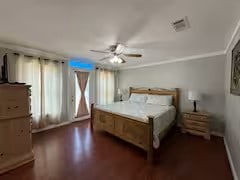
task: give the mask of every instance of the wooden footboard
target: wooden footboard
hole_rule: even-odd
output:
[[[128,118],[114,114],[98,109],[94,108],[94,106],[92,103],[92,115],[91,117],[94,130],[103,130],[120,138],[132,144],[133,144],[147,152],[147,157],[150,162],[153,160],[153,117],[149,117],[149,123],[145,123],[137,121],[133,119]]]
[[[118,137],[139,147],[147,152],[147,158],[150,163],[153,159],[153,128],[154,124],[153,123],[154,117],[149,116],[148,118],[149,122],[147,123],[137,121],[133,119],[114,114],[95,108],[93,103],[91,106],[91,127],[97,130],[103,130],[108,132]],[[171,95],[173,98],[172,104],[176,107],[176,117],[178,112],[179,90],[177,89],[160,89],[156,88],[152,89],[146,88],[130,88],[130,96],[132,92],[133,93],[143,94],[162,95]],[[175,121],[169,125],[164,131],[159,134],[159,140],[161,140],[175,123]]]

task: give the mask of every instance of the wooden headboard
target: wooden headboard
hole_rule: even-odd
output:
[[[170,89],[154,88],[150,89],[152,88],[136,88],[130,87],[130,96],[133,93],[141,94],[145,94],[162,95],[172,95],[173,97],[173,104],[178,112],[179,108],[179,90],[178,88]]]

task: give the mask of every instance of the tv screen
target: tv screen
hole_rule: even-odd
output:
[[[7,55],[6,53],[3,57],[3,66],[1,67],[2,73],[2,82],[8,82],[8,62]]]

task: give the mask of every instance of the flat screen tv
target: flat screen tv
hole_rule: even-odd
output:
[[[8,62],[7,55],[6,53],[3,57],[3,66],[1,68],[2,72],[2,76],[1,81],[3,83],[7,83],[8,81]]]

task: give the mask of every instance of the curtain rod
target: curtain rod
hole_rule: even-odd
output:
[[[110,69],[103,67],[97,67],[95,68],[96,70],[100,69],[112,71],[116,71],[117,70],[111,69]]]
[[[23,54],[24,56],[30,58],[34,58],[34,56],[28,55]],[[60,62],[64,64],[65,62],[61,60],[58,61],[59,60],[52,60],[53,61],[55,62],[59,62],[62,61]],[[18,53],[13,53],[13,55],[20,56],[20,54]],[[45,60],[49,60],[51,59],[43,58],[42,59]],[[42,57],[36,57],[35,55],[35,58],[41,59],[41,58]]]

